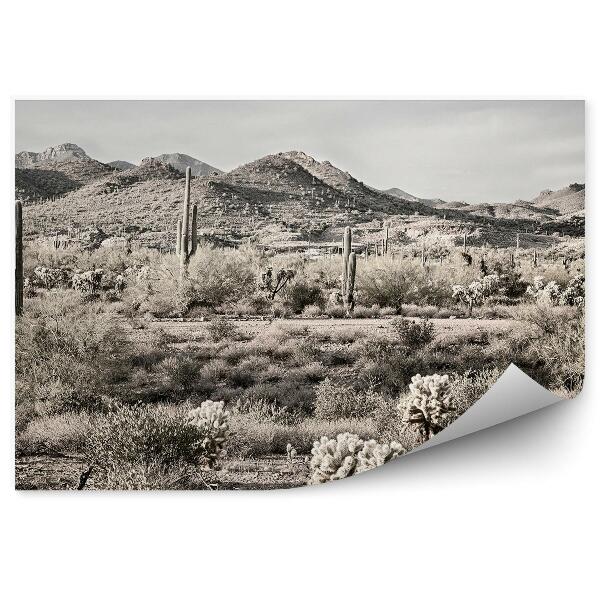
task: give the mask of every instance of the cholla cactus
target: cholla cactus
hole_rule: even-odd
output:
[[[452,285],[452,297],[457,300],[464,303],[468,308],[468,316],[472,316],[472,309],[475,304],[481,304],[484,298],[484,287],[482,282],[478,280],[471,282],[468,286],[456,285]]]
[[[358,464],[356,470],[357,473],[366,471],[384,464],[390,460],[404,453],[405,449],[400,443],[393,441],[389,444],[381,444],[373,440],[365,442],[363,448],[358,454]]]
[[[312,456],[310,464],[311,470],[310,483],[314,484],[337,480],[353,475],[356,470],[358,453],[363,449],[364,443],[357,435],[348,433],[340,433],[335,440],[324,437],[314,442],[311,452]]]
[[[449,376],[436,374],[424,377],[418,374],[412,377],[409,387],[411,394],[408,405],[400,404],[396,407],[402,412],[402,421],[405,427],[416,426],[424,442],[444,428],[444,418],[451,412],[455,410],[451,400]]]
[[[288,443],[286,447],[286,451],[288,462],[292,462],[297,455],[297,450],[293,447],[291,443]]]
[[[286,285],[290,281],[294,278],[295,274],[293,270],[281,269],[277,272],[276,277],[273,277],[273,268],[269,266],[265,272],[261,274],[261,284],[259,284],[259,288],[263,291],[267,292],[268,297],[270,300],[274,300],[276,296]]]
[[[209,466],[212,467],[221,453],[227,439],[229,431],[229,419],[230,413],[224,409],[224,401],[216,402],[207,399],[197,408],[190,410],[188,414],[188,422],[198,428],[201,432],[203,439],[201,443],[201,448]]]
[[[80,292],[83,298],[88,299],[92,299],[98,296],[101,286],[103,274],[103,270],[99,269],[95,269],[81,273],[77,273],[73,275],[72,282],[73,288]]]
[[[545,285],[541,276],[534,277],[533,285],[528,286],[526,293],[532,297],[537,303],[547,305],[556,305],[561,301],[562,293],[559,285],[555,280],[550,281]]]
[[[585,302],[585,278],[583,275],[579,275],[570,280],[565,289],[562,293],[560,299],[560,303],[571,306],[583,306]]]
[[[537,299],[538,295],[544,288],[543,276],[535,276],[533,282],[533,284],[528,286],[526,290],[526,294],[533,297],[535,299]]]
[[[500,278],[498,274],[494,273],[492,274],[484,275],[480,280],[483,288],[482,292],[484,297],[487,297],[499,291],[500,287]]]
[[[45,289],[50,289],[62,283],[65,283],[68,279],[68,271],[58,268],[53,268],[42,266],[37,266],[34,270],[34,277]]]
[[[356,473],[360,473],[381,465],[404,452],[404,448],[399,443],[381,444],[374,440],[364,441],[356,435],[347,432],[338,434],[334,440],[324,437],[314,442],[311,452],[312,456],[310,462],[311,473],[309,483],[314,484],[343,479]]]

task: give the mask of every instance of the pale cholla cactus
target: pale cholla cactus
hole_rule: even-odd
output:
[[[292,462],[297,455],[297,450],[293,447],[291,443],[288,443],[286,447],[286,451],[288,462]]]
[[[532,286],[528,286],[526,293],[535,299],[536,303],[547,305],[556,305],[560,303],[564,303],[564,295],[566,290],[562,292],[558,283],[553,280],[545,284],[544,284],[542,276],[534,277],[534,281]]]
[[[582,306],[585,302],[585,277],[582,275],[578,275],[569,281],[566,288],[562,293],[560,299],[561,304],[572,306]]]
[[[538,295],[544,288],[543,276],[536,276],[533,281],[533,285],[527,286],[526,294],[531,296],[537,300]]]
[[[66,282],[68,278],[68,271],[58,268],[53,268],[42,266],[37,266],[34,270],[34,277],[44,288],[49,289]]]
[[[357,464],[357,456],[364,445],[364,441],[354,434],[346,433],[339,433],[335,439],[324,437],[314,442],[311,452],[312,456],[310,464],[311,472],[309,483],[313,484],[342,479],[354,474]]]
[[[97,296],[100,290],[103,274],[103,270],[99,269],[95,269],[81,273],[74,274],[72,281],[73,288],[80,292],[81,295],[85,298],[92,298]]]
[[[360,473],[385,463],[404,452],[404,448],[397,441],[390,444],[380,444],[375,440],[364,441],[356,435],[347,432],[338,434],[334,440],[324,437],[314,443],[311,451],[312,457],[310,462],[311,474],[309,480],[309,484],[315,484],[342,479],[356,473]]]
[[[357,455],[358,463],[356,470],[357,473],[366,471],[384,464],[390,460],[405,453],[405,449],[400,443],[393,441],[389,444],[381,444],[373,440],[365,442],[363,448]]]
[[[188,414],[188,422],[198,428],[201,432],[203,439],[201,443],[201,447],[209,466],[212,467],[222,451],[228,436],[229,420],[230,413],[224,409],[224,401],[214,402],[210,400],[206,400],[197,408],[190,410]]]
[[[500,287],[500,278],[498,274],[494,273],[482,277],[481,280],[483,291],[483,295],[487,297],[488,296],[498,291]]]
[[[412,425],[417,427],[424,441],[430,438],[444,428],[444,416],[455,410],[451,400],[449,376],[436,374],[424,377],[419,374],[412,377],[409,387],[411,396],[407,405],[400,404],[396,407],[403,412],[402,418],[405,428]]]
[[[477,280],[470,283],[467,287],[460,285],[452,285],[452,297],[457,300],[462,302],[468,306],[468,315],[471,317],[473,305],[482,303],[484,296],[484,287],[481,281]]]

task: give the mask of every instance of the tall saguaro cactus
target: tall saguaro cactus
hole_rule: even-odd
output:
[[[180,276],[184,277],[187,273],[188,266],[190,258],[194,255],[197,249],[197,206],[195,203],[192,208],[191,227],[190,226],[190,205],[191,167],[186,167],[186,178],[183,205],[183,217],[178,221],[177,238],[177,253],[180,258]]]
[[[356,270],[356,254],[352,249],[352,232],[350,227],[346,227],[344,232],[343,243],[343,253],[342,258],[343,262],[342,271],[342,284],[341,286],[342,298],[347,317],[351,317],[354,307],[354,289]]]
[[[389,224],[386,224],[385,226],[383,239],[382,242],[383,255],[387,255],[389,251],[389,228],[390,228]]]
[[[23,255],[22,234],[23,230],[22,209],[22,203],[19,199],[15,205],[16,238],[15,243],[16,256],[15,271],[15,303],[16,315],[21,315],[23,311],[23,286],[24,282],[23,277]]]

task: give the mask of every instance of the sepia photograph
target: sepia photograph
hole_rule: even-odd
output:
[[[21,490],[269,490],[327,483],[368,472],[418,448],[459,418],[489,390],[511,364],[561,399],[576,397],[584,382],[585,236],[585,103],[571,100],[20,100],[15,101],[15,352],[16,359],[15,486]]]

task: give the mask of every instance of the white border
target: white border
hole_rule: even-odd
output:
[[[396,464],[339,485],[277,493],[194,495],[157,494],[135,495],[18,494],[13,491],[10,392],[12,385],[12,327],[5,317],[2,326],[2,371],[5,387],[2,537],[3,592],[9,598],[176,598],[187,593],[207,597],[313,598],[317,597],[522,598],[587,598],[593,596],[598,528],[599,387],[596,371],[589,368],[583,397],[403,459]],[[594,232],[598,87],[596,60],[598,53],[595,7],[587,2],[430,2],[264,2],[106,2],[93,4],[59,0],[48,4],[32,0],[4,6],[2,43],[4,97],[2,189],[5,197],[4,227],[12,223],[12,122],[10,115],[13,97],[203,97],[586,98],[588,119],[588,267],[599,262]],[[597,364],[596,285],[592,271],[588,276],[588,364]],[[11,277],[12,243],[6,232],[1,238],[3,275]],[[2,295],[4,315],[12,314],[12,295]]]

